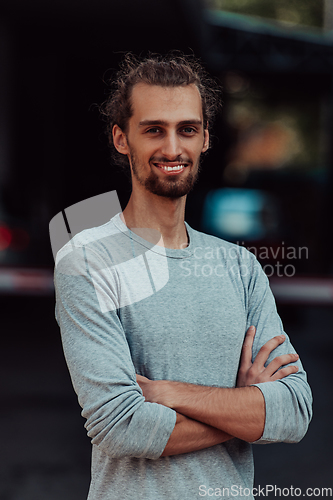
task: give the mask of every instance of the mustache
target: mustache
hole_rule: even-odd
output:
[[[165,164],[170,163],[174,163],[176,162],[180,164],[192,164],[192,160],[188,159],[190,158],[185,158],[181,156],[179,156],[171,160],[169,158],[152,156],[149,161],[152,163],[161,163]]]

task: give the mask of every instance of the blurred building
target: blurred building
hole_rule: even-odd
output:
[[[333,273],[332,238],[328,223],[333,210],[332,152],[330,135],[333,124],[332,73],[333,40],[329,32],[298,28],[227,12],[206,9],[201,0],[143,1],[128,0],[124,2],[99,0],[94,3],[56,0],[46,3],[38,1],[4,0],[0,7],[1,22],[0,131],[0,267],[52,269],[53,259],[49,242],[48,224],[52,217],[65,208],[87,198],[116,189],[123,207],[129,196],[128,180],[111,162],[98,107],[106,98],[106,81],[117,68],[125,51],[141,54],[178,49],[201,56],[208,70],[220,80],[224,89],[224,109],[215,126],[212,150],[206,158],[199,183],[189,198],[187,220],[196,228],[207,231],[252,249],[265,266],[270,277],[327,276]]]

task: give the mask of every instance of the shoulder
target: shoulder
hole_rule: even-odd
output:
[[[237,260],[245,263],[248,261],[250,265],[258,261],[257,260],[254,254],[249,251],[244,247],[228,241],[193,229],[187,223],[187,229],[189,233],[191,245],[194,252],[199,251],[196,249],[204,250],[207,252],[212,251],[217,256],[219,256],[225,260]]]
[[[57,253],[55,261],[56,270],[69,275],[85,274],[88,262],[90,267],[94,267],[98,262],[98,267],[106,259],[111,246],[116,246],[118,240],[119,244],[119,236],[122,232],[117,228],[112,219],[110,221],[100,226],[95,227],[83,230],[77,234],[64,245]]]

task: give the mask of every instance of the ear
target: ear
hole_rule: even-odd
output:
[[[113,143],[118,152],[125,155],[129,154],[129,150],[126,135],[118,125],[114,125],[113,130],[112,128]]]
[[[209,146],[209,132],[207,127],[205,130],[204,128],[204,145],[203,143],[202,153],[206,152],[208,150]]]

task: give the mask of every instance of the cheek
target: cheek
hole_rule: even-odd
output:
[[[205,152],[206,148],[205,149],[205,144],[202,139],[196,148],[196,152],[195,152],[197,156],[201,156],[202,153]]]

